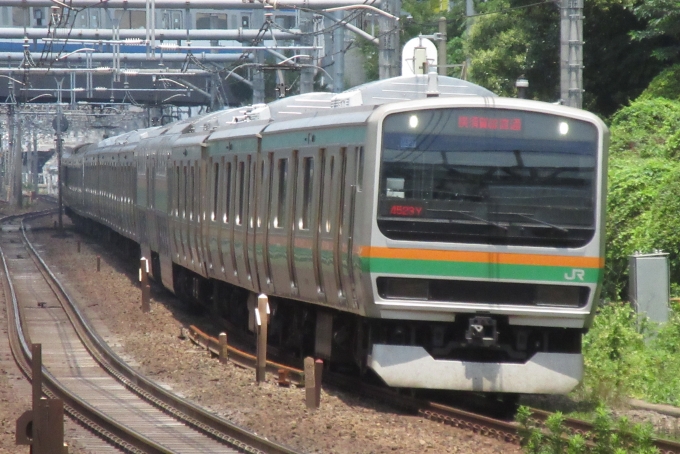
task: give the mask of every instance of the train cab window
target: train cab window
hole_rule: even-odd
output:
[[[230,215],[231,203],[231,180],[232,182],[231,173],[231,168],[232,170],[231,162],[226,162],[225,165],[225,211],[223,217],[223,222],[228,224]]]
[[[288,170],[288,159],[280,159],[278,162],[278,195],[277,212],[274,221],[274,228],[283,228],[284,222],[287,184]]]
[[[213,195],[212,193],[213,198],[212,213],[210,218],[213,222],[218,218],[218,205],[219,183],[220,183],[219,178],[219,163],[214,163],[213,182]]]
[[[299,224],[299,229],[308,230],[309,228],[312,198],[312,194],[314,173],[314,163],[313,158],[309,157],[303,159],[303,186],[302,215]]]
[[[239,185],[238,208],[238,212],[236,218],[236,225],[243,225],[243,215],[245,199],[245,187],[246,187],[244,179],[245,179],[245,163],[242,161],[238,163],[238,181]]]

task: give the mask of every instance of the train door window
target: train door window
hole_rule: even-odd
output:
[[[364,171],[364,146],[360,147],[357,147],[357,159],[356,163],[357,173],[356,187],[359,192],[362,190],[362,186]]]
[[[179,217],[180,207],[180,169],[179,165],[175,162],[175,184],[172,185],[173,189],[172,193],[175,216]]]
[[[218,205],[219,185],[220,181],[219,176],[219,163],[215,162],[213,168],[213,200],[212,209],[211,220],[214,221],[218,218]]]
[[[228,223],[230,218],[231,201],[232,191],[232,167],[231,162],[226,162],[225,165],[225,210],[223,218],[224,223]]]
[[[150,200],[151,202],[151,208],[155,208],[156,206],[156,199],[155,201],[156,195],[155,187],[156,173],[156,167],[154,162],[152,162],[151,172],[151,186],[150,190],[151,196]]]
[[[187,218],[187,194],[188,190],[187,185],[187,169],[186,165],[183,166],[182,183],[182,195],[181,206],[182,218]]]
[[[303,180],[302,209],[301,218],[299,222],[299,228],[305,230],[309,229],[311,210],[311,204],[314,173],[314,163],[313,158],[309,157],[303,158]]]
[[[149,169],[147,169],[146,176],[146,204],[147,208],[151,208],[151,177]],[[148,155],[147,157],[147,161],[149,159]]]
[[[190,184],[189,188],[190,192],[189,197],[187,200],[187,205],[188,205],[187,209],[189,212],[189,219],[193,221],[193,215],[196,208],[194,202],[195,186],[195,166],[190,166]]]
[[[249,29],[250,27],[250,15],[241,15],[241,28],[245,29]]]
[[[330,233],[332,228],[331,217],[331,200],[329,200],[329,203],[325,204],[324,207],[325,215],[323,216],[324,222],[324,228],[326,233]],[[335,156],[330,156],[329,187],[332,189],[329,191],[329,195],[333,193],[333,189],[335,184]]]
[[[245,191],[245,165],[244,161],[238,162],[238,186],[239,184],[238,192],[238,203],[236,221],[237,225],[243,225],[243,218]]]
[[[288,159],[278,159],[278,195],[277,212],[274,221],[274,228],[283,228],[284,224],[284,220],[286,200],[288,169]]]

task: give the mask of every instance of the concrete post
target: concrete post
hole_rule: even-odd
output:
[[[226,363],[228,360],[228,352],[227,337],[227,333],[223,332],[219,334],[219,346],[220,344],[219,361],[222,363]]]
[[[258,298],[258,305],[256,309],[257,351],[257,357],[256,380],[259,383],[266,380],[267,337],[268,329],[268,319],[267,315],[268,311],[268,297],[262,293]]]
[[[147,258],[142,257],[140,260],[140,271],[139,275],[141,286],[141,304],[142,312],[146,313],[150,312],[150,287],[148,279],[149,267]]]

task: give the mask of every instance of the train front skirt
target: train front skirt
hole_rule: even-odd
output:
[[[530,360],[523,364],[509,363],[489,363],[449,360],[435,360],[423,347],[379,344],[374,344],[372,352],[368,359],[369,365],[390,387],[441,389],[510,393],[561,394],[567,393],[577,386],[583,375],[583,354],[555,353],[537,352]]]

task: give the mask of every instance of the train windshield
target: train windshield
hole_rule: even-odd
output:
[[[385,118],[383,125],[383,147],[381,157],[378,214],[378,226],[387,238],[405,240],[564,247],[579,247],[591,240],[595,231],[598,130],[592,123],[554,115],[503,109],[466,108],[462,109],[435,109],[393,114]]]

